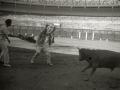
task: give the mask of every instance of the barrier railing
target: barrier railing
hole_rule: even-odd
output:
[[[114,31],[110,30],[112,31],[108,30],[109,31],[103,30],[79,30],[75,29],[61,28],[57,28],[55,32],[54,33],[54,37],[69,38],[73,39],[74,38],[80,39],[83,40],[98,40],[102,41],[100,40],[111,41],[120,41],[120,31]],[[43,28],[44,27],[40,27],[26,26],[20,26],[12,25],[10,29],[10,33],[13,34],[19,34],[28,35],[37,36],[39,33]],[[0,26],[2,26],[1,24]]]

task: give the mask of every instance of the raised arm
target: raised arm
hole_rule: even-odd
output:
[[[56,29],[55,25],[53,28],[53,30],[52,30],[48,33],[47,34],[47,35],[51,35]]]
[[[47,27],[50,25],[46,25],[46,26],[39,34],[40,37],[43,33],[47,32]]]

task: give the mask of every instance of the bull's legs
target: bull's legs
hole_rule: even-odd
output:
[[[88,77],[84,79],[86,80],[84,81],[88,81],[93,74],[96,70],[98,66],[97,62],[96,64],[93,64],[92,70]]]
[[[87,69],[91,68],[92,66],[89,64],[88,66],[84,68],[81,72],[83,72]]]

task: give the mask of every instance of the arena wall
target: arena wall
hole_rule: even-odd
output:
[[[75,29],[61,28],[57,28],[55,32],[54,33],[54,37],[69,38],[73,39],[74,38],[84,40],[98,40],[102,41],[100,40],[109,41],[120,41],[120,31],[111,31],[97,30],[98,31],[92,30],[79,30]],[[19,34],[34,36],[37,36],[39,34],[40,30],[44,29],[42,28],[44,27],[40,27],[26,26],[15,26],[17,25],[13,26],[13,24],[10,30],[10,34],[18,35]],[[2,26],[1,24],[0,27]]]

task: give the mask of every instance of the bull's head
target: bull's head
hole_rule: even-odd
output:
[[[83,61],[81,55],[81,49],[77,47],[79,51],[79,61]]]

